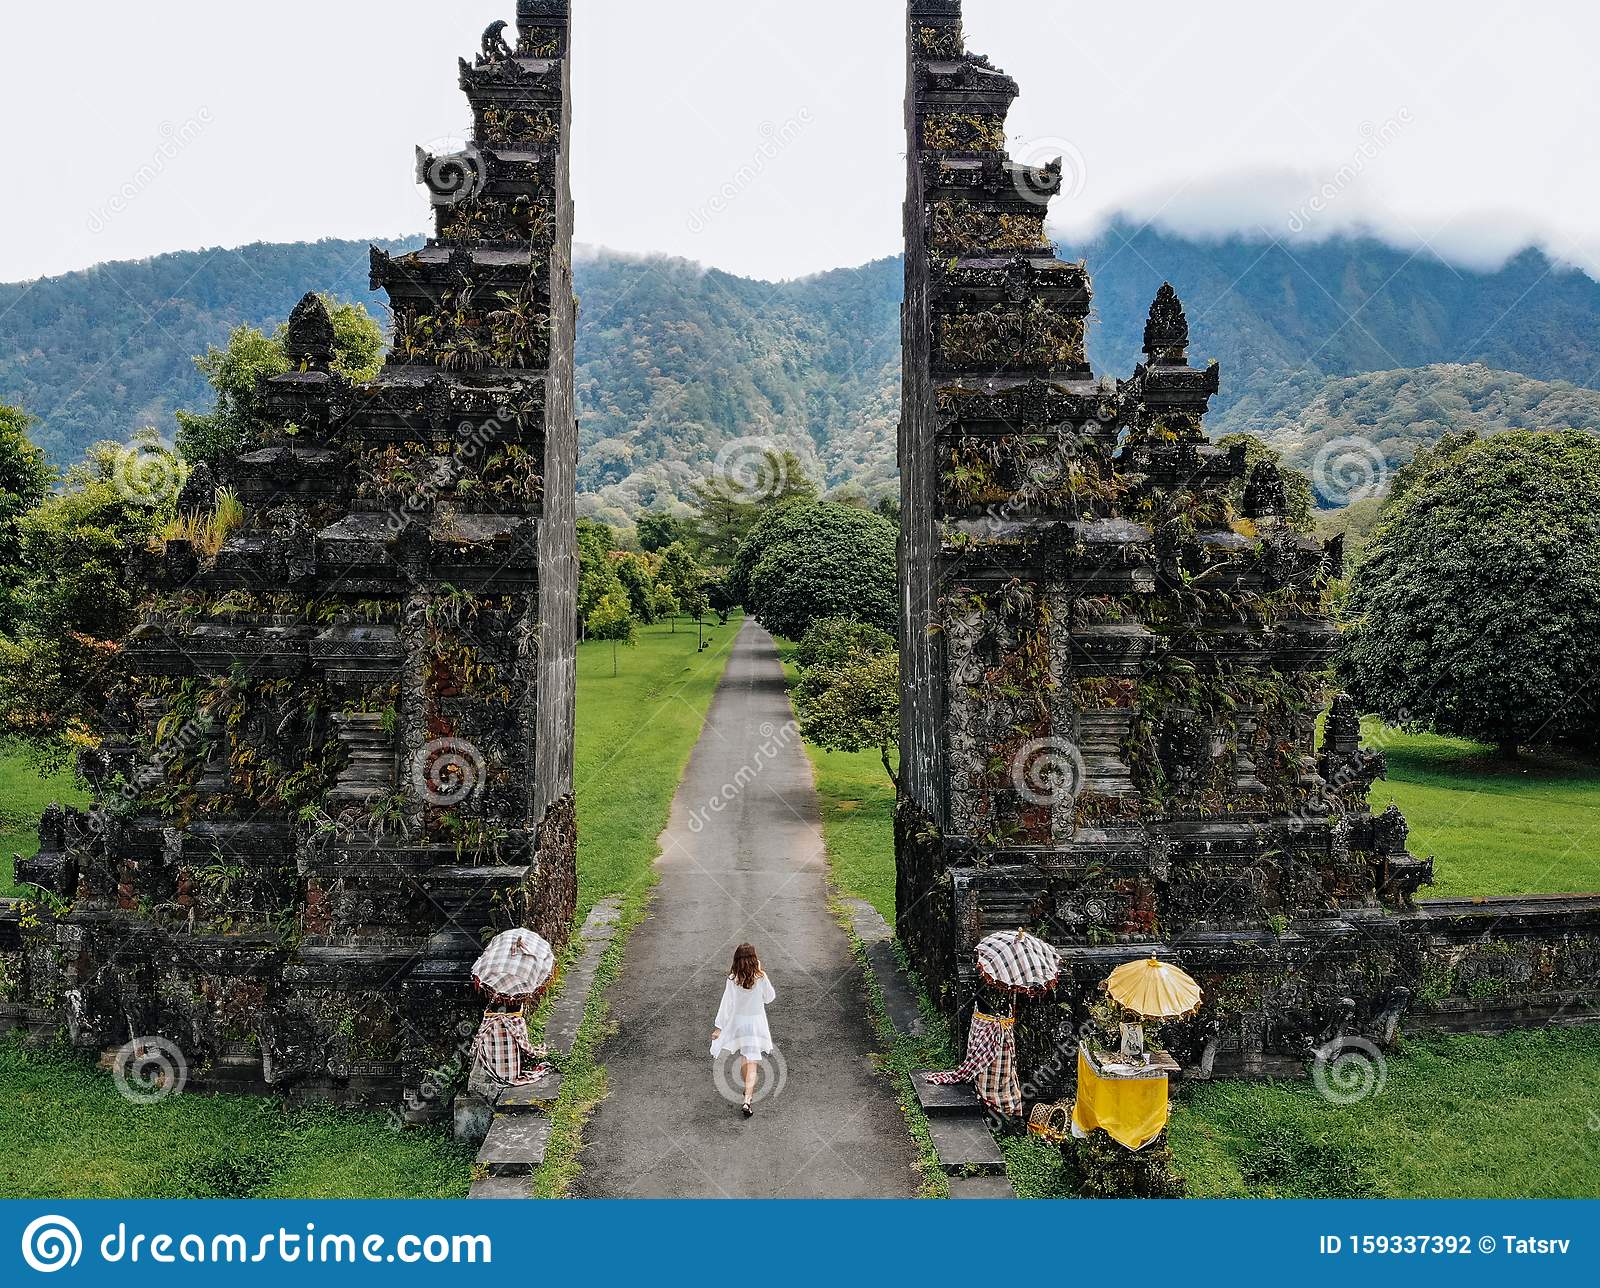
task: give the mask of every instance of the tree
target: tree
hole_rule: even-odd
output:
[[[891,754],[897,746],[900,730],[899,659],[897,653],[868,656],[837,670],[820,673],[811,696],[800,705],[800,728],[803,735],[814,744],[825,749],[852,752],[877,749],[891,782],[899,786]]]
[[[1600,439],[1585,432],[1506,432],[1484,440],[1466,433],[1431,450],[1388,502],[1349,595],[1341,677],[1363,708],[1403,727],[1434,730],[1491,743],[1509,757],[1522,748],[1572,739],[1594,746],[1600,702],[1592,687],[1600,670],[1600,511],[1593,502],[1600,487]]]
[[[126,573],[129,550],[152,543],[174,517],[181,462],[148,429],[127,446],[105,443],[92,447],[85,461],[68,472],[61,491],[36,506],[19,524],[23,559],[31,574],[18,596],[18,624],[12,638],[0,637],[0,729],[29,743],[48,767],[60,768],[73,739],[83,746],[105,708],[121,640],[132,627],[137,594]]]
[[[748,462],[732,461],[716,474],[693,485],[691,531],[701,554],[708,563],[726,565],[733,561],[752,527],[769,509],[798,501],[816,501],[818,488],[794,453],[769,448]]]
[[[689,616],[690,620],[700,624],[711,606],[704,582],[700,582],[684,592],[680,599],[681,610]]]
[[[703,618],[708,605],[705,587],[707,576],[683,542],[679,541],[667,547],[662,553],[662,560],[658,575],[659,582],[670,589],[679,604],[679,611],[687,612],[696,623]]]
[[[601,603],[610,595],[620,593],[626,596],[626,590],[618,574],[616,563],[612,556],[614,541],[612,530],[605,525],[581,519],[577,525],[577,541],[579,553],[579,574],[577,598],[578,619],[584,638],[590,637],[590,620]]]
[[[259,382],[290,370],[283,346],[288,324],[283,324],[270,336],[250,325],[235,327],[224,350],[213,346],[194,360],[216,394],[213,410],[206,415],[178,411],[177,447],[191,463],[213,463],[231,453],[250,449],[273,427],[260,400]],[[323,295],[336,334],[333,370],[357,383],[374,378],[383,363],[384,337],[379,323],[359,304],[338,302]]]
[[[648,553],[660,553],[681,542],[688,534],[688,526],[679,518],[669,514],[653,512],[639,515],[636,522],[637,535],[641,548]]]
[[[897,641],[891,633],[872,625],[840,616],[818,619],[804,634],[795,651],[795,662],[805,671],[838,669],[864,657],[898,652]]]
[[[614,557],[617,574],[629,596],[635,618],[643,625],[653,625],[658,619],[656,600],[657,582],[653,556],[646,554],[624,553]]]
[[[618,645],[625,643],[632,646],[636,641],[637,624],[626,591],[620,588],[607,594],[596,607],[589,620],[589,636],[596,640],[611,640],[613,647],[613,676],[619,674]]]
[[[886,520],[874,514],[826,502],[793,502],[765,515],[751,531],[730,575],[730,591],[771,630],[792,638],[802,636],[817,619],[828,617],[847,617],[893,632],[898,620],[897,530]]]
[[[718,616],[720,624],[726,625],[733,610],[740,606],[741,600],[732,590],[727,570],[720,570],[716,573],[709,574],[705,584],[708,608]]]
[[[802,735],[824,749],[851,752],[877,748],[891,781],[898,785],[891,754],[898,744],[900,729],[899,657],[894,637],[876,627],[844,618],[819,619],[805,634],[795,654],[802,676],[794,691]]]
[[[21,608],[19,594],[28,576],[23,547],[23,523],[25,516],[49,495],[56,478],[42,450],[33,444],[28,434],[31,418],[17,408],[0,403],[0,634],[12,633],[18,625]]]
[[[676,595],[669,585],[658,584],[655,589],[653,607],[656,621],[664,617],[672,622],[673,633],[676,633],[676,616],[682,611],[682,607]]]

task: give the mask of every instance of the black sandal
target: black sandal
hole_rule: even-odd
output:
[[[747,1119],[753,1117],[753,1108],[751,1104],[747,1102],[742,1106],[743,1116]]]

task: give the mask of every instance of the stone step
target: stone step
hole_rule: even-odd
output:
[[[891,1023],[898,1031],[911,1036],[922,1036],[925,1030],[925,1023],[918,1000],[905,981],[890,939],[884,939],[865,945],[865,953],[878,983],[885,1011]]]
[[[543,1162],[552,1129],[549,1114],[558,1100],[563,1080],[560,1073],[553,1072],[528,1086],[508,1088],[500,1095],[477,1159],[489,1176],[472,1187],[469,1198],[528,1198],[529,1179]],[[614,936],[621,909],[620,899],[612,898],[595,905],[581,931],[582,950],[565,974],[543,1030],[543,1042],[552,1053],[563,1056],[570,1053],[578,1032],[600,960]]]
[[[551,1072],[535,1082],[522,1086],[507,1087],[500,1095],[495,1103],[499,1115],[515,1115],[535,1113],[549,1113],[553,1108],[559,1096],[564,1077],[558,1072]]]
[[[543,1030],[543,1040],[549,1050],[559,1054],[568,1054],[576,1040],[600,961],[614,937],[620,916],[620,900],[614,897],[598,904],[591,910],[580,933],[582,951],[566,972],[561,982],[561,991],[552,1004]]]
[[[531,1176],[490,1176],[472,1183],[468,1199],[489,1199],[493,1200],[524,1199],[531,1198]]]
[[[1004,1158],[983,1116],[944,1114],[929,1118],[929,1130],[943,1170],[951,1174],[972,1174],[995,1176],[1004,1175]]]
[[[850,913],[854,934],[861,940],[869,966],[880,991],[887,1017],[897,1032],[920,1037],[925,1032],[925,1024],[917,997],[908,984],[893,948],[893,930],[874,906],[862,899],[845,900]]]
[[[970,1083],[950,1084],[934,1084],[926,1081],[926,1071],[918,1070],[911,1076],[922,1110],[929,1116],[957,1114],[981,1115],[986,1111]]]
[[[950,1199],[1016,1199],[1016,1194],[1008,1177],[1001,1175],[981,1175],[977,1176],[951,1176],[948,1181]]]
[[[510,1116],[497,1116],[478,1155],[478,1162],[485,1167],[490,1178],[530,1178],[543,1162],[552,1129],[551,1119],[538,1113]]]

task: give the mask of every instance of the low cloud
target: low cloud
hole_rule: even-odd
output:
[[[1578,268],[1600,281],[1600,235],[1562,227],[1511,209],[1480,208],[1444,217],[1432,213],[1411,215],[1386,203],[1362,181],[1352,164],[1326,172],[1288,168],[1259,169],[1166,184],[1124,197],[1114,208],[1063,210],[1060,201],[1052,211],[1051,232],[1067,245],[1095,238],[1113,223],[1149,226],[1169,234],[1208,242],[1236,238],[1312,244],[1338,237],[1370,237],[1406,252],[1430,253],[1458,267],[1492,273],[1526,248],[1538,248],[1559,264]]]

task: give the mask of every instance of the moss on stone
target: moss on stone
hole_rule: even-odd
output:
[[[1086,362],[1086,319],[1060,312],[1045,301],[1037,300],[1021,306],[1007,305],[966,313],[947,314],[939,320],[940,349],[944,360],[954,366],[1003,367],[1082,367]]]
[[[924,146],[931,150],[959,152],[1002,152],[1006,150],[1004,117],[966,113],[942,113],[928,116],[924,122],[923,133]]]
[[[933,206],[933,250],[937,256],[963,255],[1038,250],[1048,245],[1044,229],[1045,214],[1042,207],[1037,215],[982,210],[962,202],[942,201]]]

